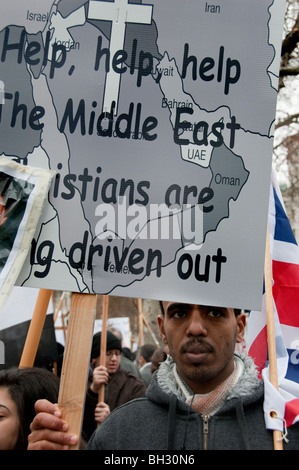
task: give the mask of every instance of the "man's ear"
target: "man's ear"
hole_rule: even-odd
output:
[[[236,343],[241,343],[244,337],[246,324],[246,319],[247,321],[246,315],[241,313],[236,317],[237,321],[238,330],[236,339]]]
[[[162,340],[165,344],[168,344],[164,328],[164,319],[163,315],[158,315],[158,317],[157,318],[160,331],[160,335]]]

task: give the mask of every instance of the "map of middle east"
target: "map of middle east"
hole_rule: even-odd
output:
[[[247,308],[258,307],[261,298],[266,227],[283,12],[281,2],[269,0],[238,1],[220,0],[216,3],[173,0],[143,3],[139,0],[90,1],[78,0],[11,2],[2,0],[0,24],[0,154],[25,165],[52,169],[56,172],[49,194],[49,201],[35,235],[28,258],[18,278],[18,284],[65,290],[161,299],[191,300]]]

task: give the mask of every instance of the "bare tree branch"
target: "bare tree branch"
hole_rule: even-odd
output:
[[[294,76],[299,75],[299,65],[295,67],[281,67],[280,70],[280,77],[290,76]]]
[[[293,123],[298,123],[299,113],[297,113],[289,116],[285,119],[277,123],[275,127],[276,129],[280,128],[284,126],[287,126]]]
[[[292,29],[286,36],[282,43],[281,56],[283,56],[286,54],[291,54],[295,49],[299,43],[299,12],[296,19]]]

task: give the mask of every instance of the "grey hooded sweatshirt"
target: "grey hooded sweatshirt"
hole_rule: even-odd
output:
[[[210,416],[203,416],[195,412],[186,404],[185,399],[176,379],[174,371],[175,365],[170,356],[154,374],[145,398],[136,399],[114,410],[97,429],[92,436],[87,446],[91,450],[188,450],[273,450],[273,433],[265,428],[263,408],[263,382],[259,380],[254,363],[251,358],[247,357],[241,359],[244,365],[242,374],[218,410]],[[288,443],[284,442],[284,449],[299,450],[299,423],[288,428]]]

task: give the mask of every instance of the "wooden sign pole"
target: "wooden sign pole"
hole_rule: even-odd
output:
[[[138,298],[138,310],[139,328],[139,350],[143,343],[143,336],[144,338],[143,329],[143,321],[142,304],[142,299]]]
[[[103,295],[102,302],[103,300],[102,307],[102,325],[101,338],[100,359],[100,364],[101,366],[105,366],[106,361],[106,357],[107,335],[107,330],[108,308],[108,299],[109,299],[107,295]],[[105,388],[105,384],[101,384],[98,395],[98,402],[103,402],[104,400]]]
[[[57,319],[62,306],[65,294],[65,291],[64,291],[61,296],[59,303],[54,316],[54,325]]]
[[[69,320],[63,364],[61,374],[61,379],[58,404],[62,412],[63,419],[69,424],[69,432],[79,435],[80,437],[81,433],[86,392],[88,371],[89,367],[94,323],[96,311],[96,295],[92,294],[85,294],[73,293],[72,295]],[[70,448],[72,450],[78,450],[79,444]]]
[[[159,343],[153,331],[148,322],[143,314],[142,313],[142,318],[145,325],[152,337],[157,347],[159,347]]]
[[[265,252],[265,267],[264,271],[265,277],[265,296],[266,304],[267,326],[268,355],[269,357],[269,371],[270,381],[274,387],[278,390],[277,360],[276,353],[275,333],[274,318],[274,312],[272,290],[272,279],[271,256],[270,250],[269,229],[267,226],[266,254]],[[278,430],[273,430],[273,436],[274,450],[283,450],[282,433]]]
[[[39,292],[27,335],[19,365],[19,368],[33,367],[42,332],[45,320],[50,299],[52,294],[52,290],[40,289]]]

